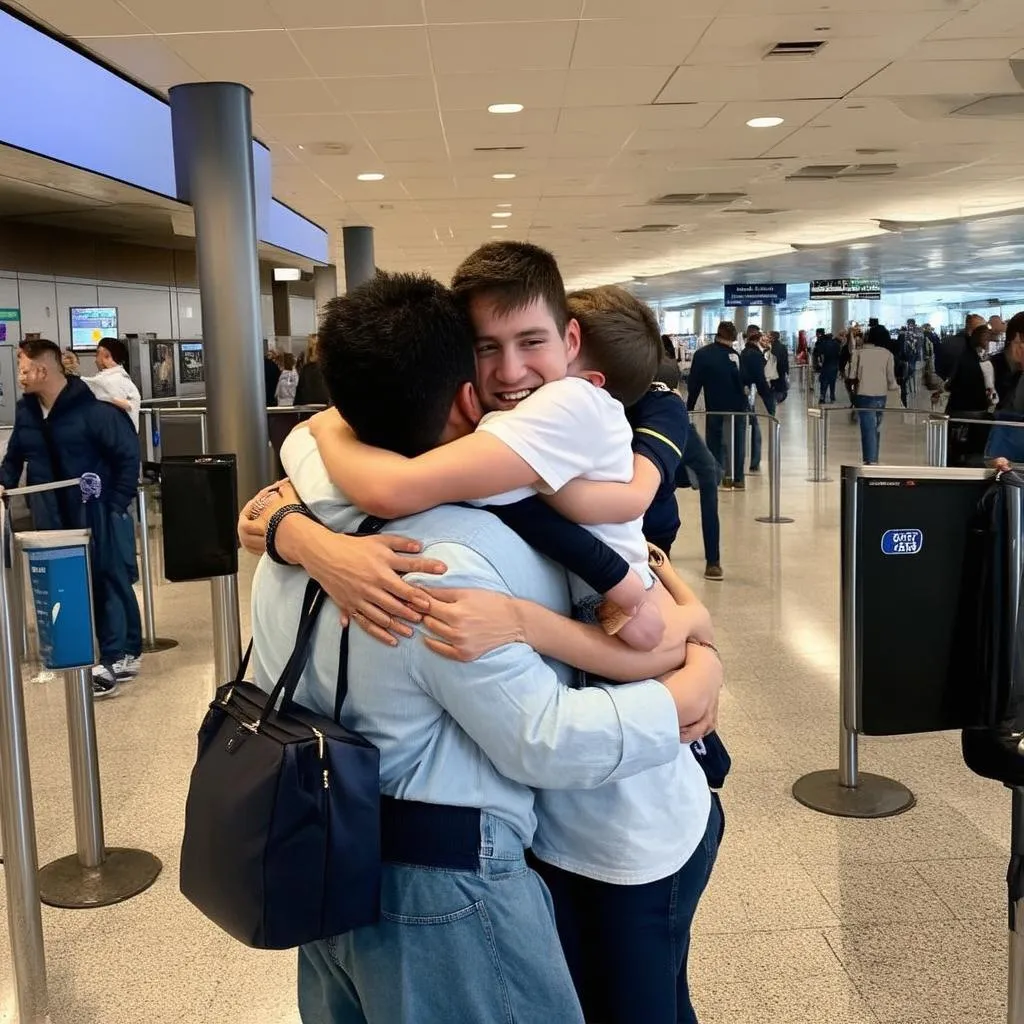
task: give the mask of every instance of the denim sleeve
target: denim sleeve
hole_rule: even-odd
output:
[[[578,524],[570,521],[535,495],[507,505],[490,505],[485,507],[503,522],[534,549],[562,566],[582,579],[599,594],[604,594],[623,580],[629,571],[629,564],[609,546]]]
[[[507,778],[539,789],[593,788],[675,760],[679,750],[678,723],[674,702],[666,687],[652,681],[605,688],[599,686],[575,689],[563,684],[542,657],[525,644],[508,644],[472,662],[454,662],[436,654],[420,641],[409,644],[407,665],[416,682],[443,707]],[[449,568],[439,584],[438,577],[410,575],[407,580],[414,585],[488,589],[510,594],[510,588],[493,564],[482,554],[460,543],[447,542],[427,545],[423,556],[441,559]]]

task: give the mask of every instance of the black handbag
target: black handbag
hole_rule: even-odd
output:
[[[732,760],[725,745],[717,731],[713,731],[691,745],[695,759],[704,772],[710,789],[717,790],[724,786],[725,780],[731,769]]]
[[[243,679],[252,649],[251,642],[234,681],[219,688],[199,731],[198,752],[187,799],[180,872],[180,891],[209,919],[247,946],[268,949],[290,948],[372,924],[379,919],[381,862],[380,834],[379,752],[372,744],[338,724],[347,689],[348,628],[342,632],[333,719],[296,704],[293,697],[309,654],[318,615],[327,597],[312,579],[307,587],[294,650],[271,694]]]

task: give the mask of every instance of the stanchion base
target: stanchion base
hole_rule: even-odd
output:
[[[857,788],[850,788],[840,784],[838,770],[823,770],[802,776],[792,787],[792,794],[798,802],[813,810],[836,816],[866,819],[888,817],[903,813],[916,805],[916,799],[910,790],[895,780],[869,773],[859,772]]]
[[[777,517],[767,516],[756,517],[757,522],[772,524],[786,524],[795,522],[793,518],[781,516]]]
[[[179,646],[179,641],[171,638],[157,637],[151,643],[144,641],[142,648],[143,653],[156,653],[174,648]]]
[[[146,851],[121,848],[107,848],[104,863],[96,868],[86,868],[81,865],[76,854],[64,857],[41,868],[39,872],[40,897],[43,903],[54,907],[77,909],[108,906],[124,901],[148,889],[156,880],[162,869],[160,860]]]
[[[812,477],[805,478],[806,482],[813,483],[830,483],[834,482],[834,478],[827,477],[819,479]]]

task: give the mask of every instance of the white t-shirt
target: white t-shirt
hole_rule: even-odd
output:
[[[138,389],[123,366],[118,365],[100,371],[94,376],[80,378],[90,388],[99,400],[108,402],[112,399],[128,400],[132,405],[128,413],[135,427],[138,432],[141,398]]]
[[[475,504],[511,504],[537,492],[552,494],[574,479],[630,483],[634,474],[633,433],[621,404],[604,390],[579,377],[568,377],[544,385],[513,409],[485,415],[477,428],[492,434],[524,460],[542,481],[538,488],[522,488],[488,498]],[[585,528],[625,559],[649,587],[654,582],[648,563],[648,548],[642,532],[642,517],[628,523],[589,525]],[[574,598],[592,592],[581,580],[572,576]]]

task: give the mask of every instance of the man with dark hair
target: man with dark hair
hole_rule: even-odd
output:
[[[995,381],[995,388],[998,398],[997,410],[1010,410],[1016,401],[1016,395],[1024,367],[1024,312],[1018,312],[1008,321],[1005,328],[1005,346],[1001,351],[991,357]],[[1015,411],[1024,412],[1024,407]]]
[[[761,342],[760,328],[756,325],[750,325],[746,332],[746,342],[740,357],[741,378],[747,392],[750,411],[751,447],[749,472],[757,474],[760,470],[762,439],[760,426],[756,412],[756,400],[759,395],[768,415],[774,416],[776,407],[774,393],[768,383],[765,372],[765,360]]]
[[[571,689],[569,669],[545,661],[525,644],[508,642],[473,662],[452,662],[421,641],[389,647],[354,629],[348,638],[349,687],[342,720],[380,749],[384,868],[381,923],[301,948],[299,955],[299,1006],[304,1022],[323,1024],[375,1021],[387,1024],[513,1020],[529,1024],[578,1024],[583,1020],[555,931],[548,894],[523,857],[536,831],[533,788],[598,787],[678,760],[678,729],[704,685],[703,649],[695,649],[668,682]],[[473,378],[473,341],[462,309],[441,285],[426,278],[382,274],[330,305],[320,331],[325,379],[333,401],[357,435],[413,452],[443,444],[471,431],[481,415]],[[389,525],[422,543],[424,555],[444,560],[446,588],[482,588],[529,599],[564,615],[569,611],[566,577],[484,510],[447,504]],[[282,563],[302,549],[304,563],[323,541],[321,528],[300,508],[275,514],[253,585],[256,680],[267,689],[277,680],[291,651],[307,580],[302,570]],[[290,478],[311,513],[335,530],[354,529],[364,517],[332,486],[308,429],[299,427],[281,450]],[[313,653],[296,698],[302,703],[331,714],[338,672],[340,625],[329,613],[318,624]],[[558,620],[564,630],[586,627]]]
[[[745,424],[743,416],[712,415],[716,413],[747,413],[748,401],[740,370],[740,358],[734,347],[737,336],[736,327],[730,322],[721,322],[714,342],[697,350],[692,360],[688,382],[687,406],[690,413],[694,410],[702,391],[705,396],[705,407],[708,414],[705,430],[707,445],[727,474],[723,484],[726,489],[744,490]],[[732,430],[732,468],[724,443],[726,426]]]
[[[940,377],[949,382],[955,374],[967,345],[968,340],[976,329],[986,323],[985,318],[977,314],[968,314],[965,321],[965,328],[953,336],[946,338],[938,347],[935,353],[935,369]]]
[[[814,366],[819,375],[819,404],[834,404],[836,400],[836,386],[840,369],[841,345],[832,335],[819,327],[817,340],[813,352]]]
[[[83,381],[101,401],[108,402],[127,413],[131,419],[134,427],[138,432],[141,396],[127,369],[129,352],[127,344],[120,339],[110,337],[101,339],[98,343],[95,360],[99,371],[95,376],[82,378]]]
[[[24,341],[19,350],[19,380],[24,394],[17,404],[14,427],[0,470],[0,484],[4,489],[16,487],[27,462],[27,483],[33,485],[97,474],[101,483],[100,499],[83,502],[80,492],[65,490],[33,494],[30,501],[36,528],[48,530],[88,527],[92,531],[91,544],[95,623],[101,662],[93,670],[94,697],[114,696],[119,682],[139,674],[142,644],[141,617],[132,584],[137,577],[134,523],[129,511],[137,493],[140,459],[138,439],[127,416],[110,405],[99,401],[79,378],[64,376],[59,348],[48,340]]]

